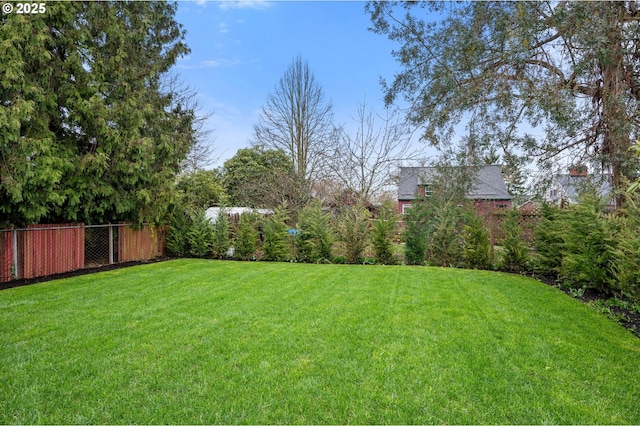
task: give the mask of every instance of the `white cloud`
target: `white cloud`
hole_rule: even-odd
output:
[[[272,5],[271,1],[265,0],[221,0],[219,6],[222,10],[235,9],[259,9],[259,10],[268,8]]]
[[[238,58],[217,58],[213,59],[205,60],[194,64],[183,63],[187,61],[181,61],[176,64],[176,68],[187,69],[195,69],[214,68],[233,67],[249,63],[257,62],[257,60],[245,61]]]
[[[225,24],[224,22],[219,24],[219,33],[227,33],[229,30],[226,23]]]
[[[202,62],[203,67],[208,68],[233,67],[242,64],[242,60],[235,58],[230,59],[224,58],[218,58],[220,59],[206,60]]]

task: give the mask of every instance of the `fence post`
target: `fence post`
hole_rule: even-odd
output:
[[[109,264],[113,264],[114,262],[114,245],[113,230],[113,226],[114,225],[110,224],[108,230],[109,228]]]
[[[17,240],[17,230],[14,229],[12,233],[13,245],[13,258],[14,270],[15,278],[18,279],[19,277],[18,253]]]

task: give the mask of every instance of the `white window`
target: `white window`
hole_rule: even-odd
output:
[[[431,197],[433,194],[433,185],[431,184],[420,184],[418,187],[418,195],[426,197]]]
[[[402,207],[402,214],[404,214],[408,213],[408,210],[414,207],[410,204],[403,204]]]

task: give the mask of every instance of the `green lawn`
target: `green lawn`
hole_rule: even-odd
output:
[[[527,278],[491,272],[403,266],[395,267],[179,260],[118,270],[0,291],[0,423],[312,423],[401,424],[414,423],[640,423],[640,339],[562,292]]]

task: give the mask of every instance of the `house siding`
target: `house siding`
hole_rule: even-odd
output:
[[[479,216],[485,216],[497,210],[506,209],[510,209],[513,205],[511,200],[473,200],[473,204]],[[404,206],[411,206],[414,202],[411,200],[398,200],[398,213],[403,214],[404,210]]]

